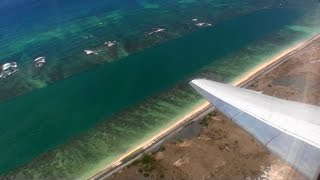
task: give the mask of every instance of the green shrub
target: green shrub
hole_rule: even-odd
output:
[[[138,160],[134,160],[131,165],[134,165],[132,166],[136,165],[140,163],[140,162],[139,158]]]
[[[208,115],[209,117],[216,116],[217,115],[217,111],[212,111],[214,112],[210,112]]]
[[[156,160],[154,157],[148,154],[144,154],[140,161],[142,164],[147,164],[154,163]]]
[[[167,149],[163,146],[161,146],[159,150],[162,152],[166,150]]]
[[[204,126],[208,126],[209,124],[208,123],[209,117],[204,117],[204,119],[203,117],[199,123],[200,125]]]

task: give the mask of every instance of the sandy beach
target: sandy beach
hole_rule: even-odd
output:
[[[265,69],[270,69],[268,67],[273,65],[277,63],[278,62],[282,62],[283,59],[281,58],[288,58],[288,55],[292,55],[293,54],[297,51],[316,40],[320,37],[319,33],[318,35],[314,36],[313,38],[302,41],[288,48],[276,55],[270,59],[264,62],[253,68],[249,71],[240,76],[231,82],[232,85],[238,86],[250,80],[255,77],[256,74],[264,70]]]
[[[193,117],[211,107],[210,103],[206,101],[205,102],[197,107],[193,110],[186,114],[180,119],[172,125],[171,126],[164,129],[159,133],[154,136],[147,141],[137,146],[126,153],[119,158],[115,161],[106,167],[106,168],[95,175],[89,178],[90,179],[96,179],[102,175],[103,174],[107,173],[109,170],[110,169],[115,167],[121,165],[123,160],[132,155],[136,152],[140,150],[146,149],[155,143],[160,139],[167,134],[173,130],[179,127],[184,124],[188,121],[192,120]]]
[[[171,126],[164,129],[160,132],[151,138],[147,141],[141,144],[130,150],[105,168],[99,172],[95,175],[88,179],[96,179],[101,176],[108,173],[111,169],[121,165],[123,160],[131,156],[135,153],[140,150],[146,149],[151,146],[163,137],[169,134],[174,130],[182,126],[187,122],[192,120],[196,115],[201,113],[211,107],[209,102],[204,102],[193,110],[186,114],[180,119]],[[255,78],[257,75],[262,73],[278,63],[287,59],[287,57],[299,50],[320,37],[319,35],[318,35],[308,40],[303,41],[292,46],[271,58],[271,59],[265,61],[244,74],[238,78],[230,83],[236,86],[241,86]]]

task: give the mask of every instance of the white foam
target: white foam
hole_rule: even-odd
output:
[[[1,78],[6,78],[6,77],[11,75],[18,71],[17,66],[18,68],[17,63],[18,62],[8,62],[10,63],[6,63],[1,66],[0,77]]]
[[[95,37],[92,35],[86,35],[88,36],[82,36],[82,38],[87,39]]]
[[[201,22],[194,25],[197,25],[195,26],[201,27],[205,25],[207,23]]]
[[[46,62],[46,58],[44,56],[40,56],[42,57],[39,57],[34,60],[35,64],[35,67],[42,67]]]
[[[98,55],[98,53],[92,50],[84,50],[84,52],[88,55],[93,54]]]
[[[194,24],[199,27],[206,26],[212,26],[212,24],[204,22],[199,22],[201,23]]]
[[[109,47],[115,46],[114,45],[118,42],[116,41],[108,41],[103,44],[107,45]]]
[[[2,65],[2,70],[6,70],[10,68],[11,67],[11,63],[6,63]]]
[[[151,34],[162,32],[166,30],[167,29],[160,28],[156,28],[156,29],[148,33],[149,35],[153,35]]]

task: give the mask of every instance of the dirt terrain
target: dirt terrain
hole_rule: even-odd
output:
[[[151,179],[193,179],[197,180],[204,179],[305,179],[305,178],[269,152],[252,137],[232,123],[220,114],[214,112],[209,115],[198,122],[202,127],[201,131],[196,137],[189,139],[175,139],[164,145],[156,152],[151,155],[146,155],[141,159],[135,162],[128,167],[113,175],[110,179],[120,180]],[[282,98],[316,105],[320,105],[320,41],[319,39],[309,45],[295,54],[282,64],[254,80],[248,87],[250,89],[264,92],[262,93]]]
[[[298,52],[291,57],[281,65],[271,71],[260,78],[258,78],[251,84],[249,88],[257,91],[261,91],[265,94],[274,96],[285,99],[307,103],[316,105],[320,105],[320,40],[318,39],[311,44],[305,49]]]

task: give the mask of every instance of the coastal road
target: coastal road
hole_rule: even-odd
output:
[[[108,167],[98,173],[90,178],[88,179],[98,180],[107,178],[124,168],[130,164],[134,161],[142,157],[146,153],[155,152],[159,150],[160,146],[171,139],[176,134],[184,128],[193,123],[198,121],[205,116],[212,112],[215,108],[211,106],[207,106],[207,107],[185,120],[156,139],[147,147],[138,149],[134,152],[128,156],[121,160],[121,163],[110,167]],[[269,64],[265,67],[259,71],[255,73],[237,85],[237,86],[242,87],[246,87],[250,85],[253,81],[263,76],[275,68],[282,64],[288,60],[299,51],[309,47],[309,45],[316,40],[320,38],[320,35],[317,35],[305,42],[298,45],[298,47],[280,57],[275,61]]]

